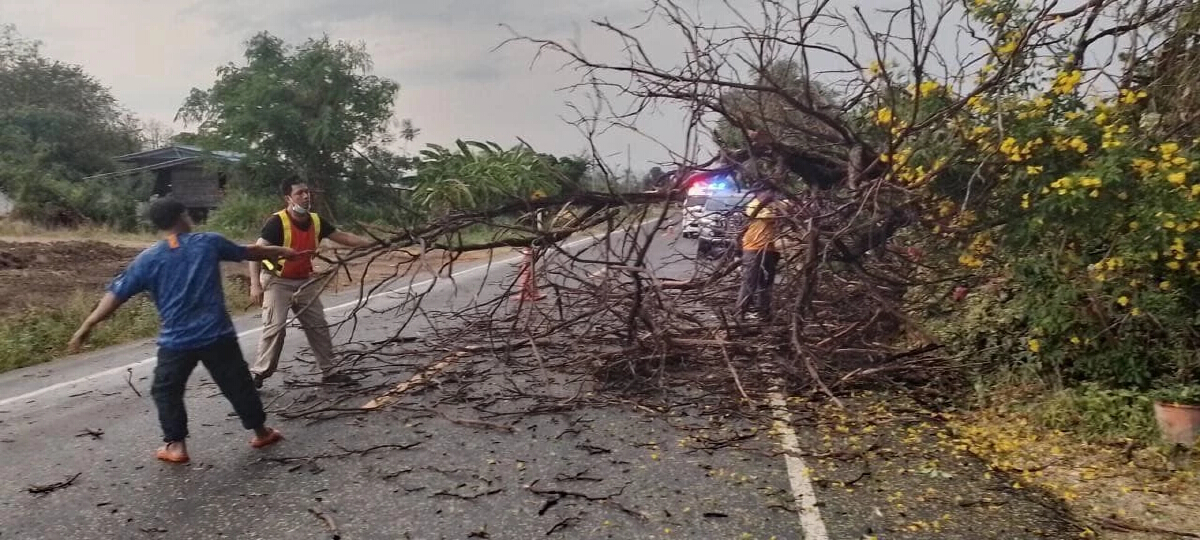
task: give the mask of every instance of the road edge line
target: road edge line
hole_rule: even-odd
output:
[[[812,471],[801,457],[797,434],[791,424],[792,419],[784,397],[779,391],[773,391],[768,394],[774,418],[773,427],[779,435],[781,445],[784,451],[784,459],[793,496],[798,507],[797,511],[804,540],[829,540],[829,536],[818,506],[815,492],[810,476]]]

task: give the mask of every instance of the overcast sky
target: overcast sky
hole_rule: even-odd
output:
[[[365,43],[374,60],[376,74],[396,80],[401,86],[395,109],[397,119],[411,118],[422,134],[407,150],[414,151],[428,143],[449,144],[456,138],[494,141],[509,146],[522,137],[540,151],[563,155],[586,151],[586,140],[563,119],[573,115],[563,102],[574,98],[559,89],[580,81],[580,73],[561,69],[562,57],[543,58],[531,66],[536,51],[526,43],[493,50],[511,34],[504,24],[528,36],[577,41],[590,56],[614,59],[622,55],[619,42],[589,23],[604,17],[625,28],[644,21],[650,0],[0,0],[0,24],[14,24],[23,37],[42,41],[45,55],[82,66],[110,88],[123,105],[141,118],[170,123],[191,87],[209,88],[219,65],[241,63],[245,40],[264,29],[292,44],[327,33],[331,38]],[[676,109],[642,117],[637,126],[644,136],[621,132],[605,136],[600,149],[611,164],[623,167],[628,147],[634,171],[645,171],[655,162],[670,161],[670,154],[644,137],[652,137],[679,152],[685,143],[684,117]],[[685,60],[679,34],[656,22],[638,33],[649,53],[664,64],[677,65]],[[881,27],[886,19],[875,10],[906,5],[909,0],[833,0],[830,7],[844,11],[862,3],[868,18]],[[733,17],[723,0],[677,0],[710,23]],[[832,47],[848,52],[866,44],[840,36],[817,35]],[[814,70],[822,60],[813,59]]]
[[[586,48],[615,50],[613,43],[588,26],[591,19],[606,17],[622,23],[641,20],[646,0],[199,0],[1,0],[0,24],[14,24],[23,37],[43,41],[43,52],[52,58],[81,65],[110,88],[120,102],[142,119],[169,122],[192,87],[207,88],[214,80],[216,67],[231,62],[241,62],[244,40],[264,29],[294,44],[324,33],[335,39],[364,42],[374,59],[376,73],[402,85],[395,108],[397,118],[411,118],[422,131],[412,151],[427,143],[451,143],[455,138],[493,140],[508,145],[523,137],[539,150],[559,154],[577,153],[586,149],[585,139],[562,119],[570,114],[563,102],[571,97],[557,90],[580,79],[577,73],[559,70],[559,59],[548,59],[531,66],[535,51],[527,45],[492,50],[511,34],[501,24],[538,37],[580,39]],[[604,150],[623,166],[627,145],[632,147],[634,170],[646,170],[652,161],[668,159],[666,153],[631,134],[607,138]],[[640,127],[674,144],[682,144],[679,116],[663,115],[647,119]]]

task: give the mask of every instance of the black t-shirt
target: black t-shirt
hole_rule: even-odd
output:
[[[262,238],[272,245],[279,246],[283,246],[283,226],[281,217],[277,214],[272,214],[266,221],[263,226],[260,235]],[[318,236],[318,243],[332,234],[338,229],[329,221],[323,218],[320,221],[320,230]],[[306,231],[313,225],[311,220],[302,223],[296,220],[291,219],[295,226],[301,230]]]

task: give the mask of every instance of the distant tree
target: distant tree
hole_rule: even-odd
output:
[[[13,26],[2,26],[0,30],[0,134],[0,153],[34,159],[38,168],[58,172],[63,178],[74,179],[113,168],[112,156],[136,150],[138,141],[136,123],[128,113],[120,108],[108,89],[77,66],[49,59],[41,55],[38,42],[22,39]]]
[[[263,31],[246,42],[246,64],[220,66],[215,84],[207,90],[193,89],[176,117],[196,126],[197,139],[208,147],[245,152],[259,189],[270,189],[282,174],[300,173],[312,187],[324,193],[320,200],[331,212],[341,196],[357,150],[389,144],[394,99],[399,89],[398,83],[371,74],[372,61],[364,46],[321,37],[292,48],[276,37]],[[403,137],[412,138],[419,132],[409,123],[404,124]]]
[[[116,169],[112,157],[138,150],[139,139],[136,120],[119,106],[107,88],[77,66],[43,57],[38,42],[22,38],[12,26],[0,26],[0,187],[15,199],[14,213],[23,219],[57,225],[74,225],[89,221],[125,228],[136,226],[135,212],[136,200],[146,190],[137,178],[98,183],[81,183],[80,178]]]
[[[142,145],[144,149],[152,149],[159,148],[173,144],[176,134],[174,128],[167,124],[158,120],[153,119],[140,124],[141,131]]]
[[[661,167],[655,166],[650,169],[642,179],[642,190],[648,190],[655,189],[664,173]]]

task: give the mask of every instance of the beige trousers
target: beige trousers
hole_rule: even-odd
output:
[[[255,361],[251,368],[251,372],[264,378],[272,375],[277,368],[284,342],[289,311],[294,312],[307,338],[318,368],[324,374],[330,374],[333,367],[333,350],[330,332],[320,297],[323,288],[322,283],[316,282],[303,286],[309,280],[285,279],[263,271],[261,278],[263,289],[262,333]]]

